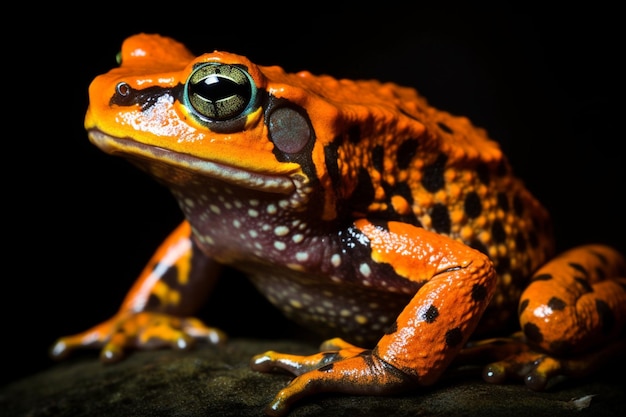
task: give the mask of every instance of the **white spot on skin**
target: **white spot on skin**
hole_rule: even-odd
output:
[[[221,212],[220,208],[217,206],[213,204],[212,203],[209,207],[212,212],[216,214],[220,214]]]
[[[258,236],[258,232],[254,230],[249,230],[248,232],[250,236],[250,237],[255,238],[259,237]]]
[[[257,210],[253,209],[249,209],[248,211],[248,215],[251,217],[257,217],[259,214]]]
[[[249,200],[249,204],[250,206],[254,206],[255,207],[259,205],[259,200],[254,199],[250,199],[252,200]]]
[[[294,243],[299,243],[303,241],[304,237],[302,234],[297,234],[293,236],[292,239]]]
[[[189,198],[186,198],[184,201],[185,205],[191,208],[195,205],[193,200]]]
[[[362,263],[359,267],[359,271],[363,276],[368,277],[371,275],[371,270],[368,264],[364,263]]]
[[[277,213],[277,209],[276,205],[272,204],[269,204],[266,209],[267,213],[270,214],[275,214]]]
[[[288,234],[289,232],[289,228],[283,225],[281,226],[277,226],[274,230],[275,235],[280,236],[284,236]]]
[[[235,219],[234,221],[233,219],[233,226],[236,228],[240,228],[241,226],[241,222],[239,220]]]
[[[303,262],[307,260],[308,260],[309,256],[308,253],[304,252],[299,252],[297,253],[296,254],[296,260],[301,261],[299,262]]]
[[[338,254],[333,254],[331,257],[331,264],[335,267],[339,267],[341,264],[341,256]]]
[[[274,243],[274,247],[278,250],[282,250],[286,249],[286,244],[283,242],[279,241],[275,241]]]

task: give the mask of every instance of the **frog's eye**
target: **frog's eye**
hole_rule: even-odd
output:
[[[231,122],[244,118],[256,108],[257,89],[251,76],[242,68],[238,66],[219,63],[205,63],[196,67],[186,81],[183,94],[183,102],[190,112],[199,122],[212,128],[221,122],[230,122],[226,124],[233,126]]]

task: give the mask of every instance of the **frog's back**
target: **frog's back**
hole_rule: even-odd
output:
[[[514,314],[519,297],[533,271],[553,255],[554,245],[548,213],[513,173],[509,163],[496,142],[489,138],[485,130],[472,124],[468,119],[435,109],[413,89],[375,81],[328,80],[315,88],[330,102],[335,102],[345,123],[351,118],[360,120],[359,128],[346,130],[346,137],[330,145],[337,156],[337,166],[328,169],[338,196],[347,200],[349,215],[407,222],[456,239],[485,254],[494,262],[499,276],[498,289],[485,318],[496,317],[499,322]]]

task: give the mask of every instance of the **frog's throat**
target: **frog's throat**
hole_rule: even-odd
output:
[[[291,194],[295,192],[297,187],[292,179],[286,176],[271,175],[257,172],[252,172],[220,163],[205,160],[186,154],[175,152],[164,148],[142,144],[129,138],[121,138],[112,136],[94,128],[87,131],[90,141],[106,153],[113,154],[123,154],[149,160],[159,161],[193,172],[198,175],[203,175],[247,188],[262,191],[283,194]]]

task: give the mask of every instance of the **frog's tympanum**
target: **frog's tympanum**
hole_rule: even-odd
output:
[[[252,369],[263,372],[285,370],[296,376],[269,404],[266,413],[283,416],[298,399],[323,392],[375,395],[395,394],[435,383],[453,361],[481,356],[487,347],[493,358],[482,375],[490,382],[501,382],[512,375],[524,379],[532,389],[544,389],[555,376],[585,375],[603,359],[623,351],[626,322],[626,260],[612,248],[595,243],[555,255],[548,213],[514,174],[499,146],[469,120],[433,108],[415,90],[388,83],[339,79],[304,72],[287,73],[277,66],[260,66],[239,55],[218,51],[194,57],[182,44],[162,36],[140,34],[124,41],[120,66],[94,79],[89,90],[90,105],[84,122],[91,141],[102,150],[128,159],[171,190],[186,218],[160,246],[139,277],[116,315],[82,334],[61,338],[51,350],[56,358],[84,345],[101,348],[102,361],[118,361],[129,348],[188,347],[195,338],[220,343],[226,336],[192,316],[211,289],[223,264],[244,271],[257,289],[287,317],[328,337],[317,355],[300,356],[269,351],[251,358]],[[517,316],[522,329],[509,339],[468,345],[469,339],[505,324]]]

